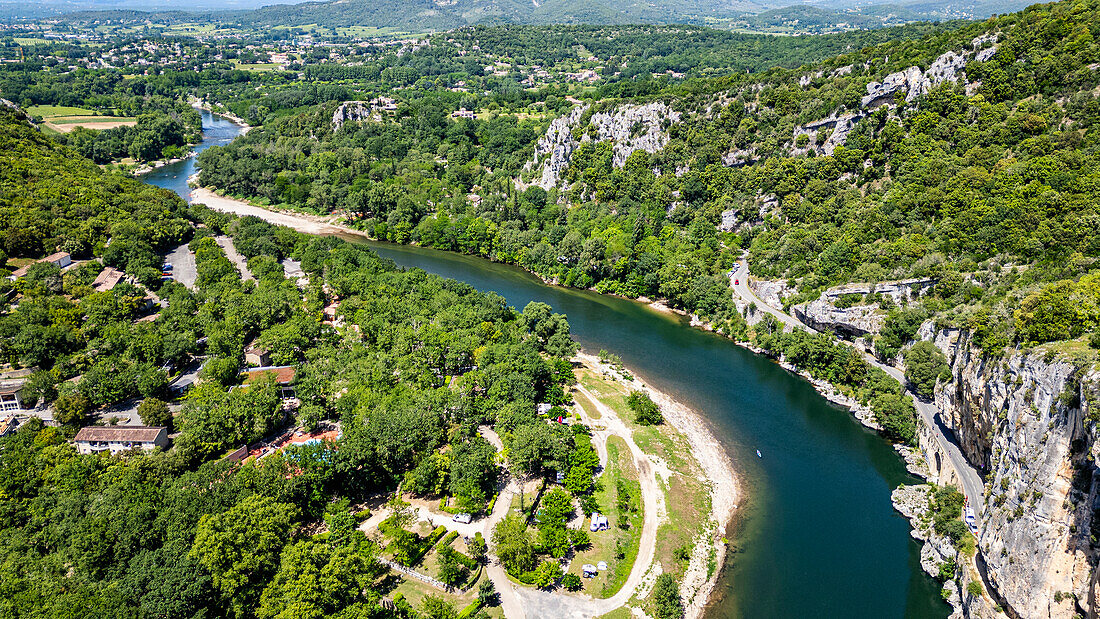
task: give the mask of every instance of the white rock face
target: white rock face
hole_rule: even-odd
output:
[[[795,149],[795,154],[801,154],[811,149],[816,150],[821,154],[831,156],[837,147],[844,144],[847,136],[859,120],[863,118],[864,114],[860,112],[853,112],[840,115],[832,114],[827,118],[811,122],[795,128],[793,136],[794,140],[801,134],[809,135],[810,143],[803,149]],[[820,147],[816,145],[817,136],[820,131],[831,131],[828,137]]]
[[[975,60],[979,62],[986,62],[995,55],[997,50],[997,46],[993,46],[991,47],[982,49],[978,51],[975,55]]]
[[[860,295],[875,294],[888,297],[897,305],[901,305],[926,293],[935,284],[933,279],[909,279],[897,281],[873,284],[863,283],[849,284],[831,288],[823,292],[819,298],[809,302],[792,306],[791,311],[799,320],[819,330],[832,330],[853,338],[879,333],[884,325],[887,314],[876,304],[860,304],[844,308],[838,307],[840,299],[847,295]]]
[[[983,356],[966,334],[952,330],[936,332],[934,341],[949,359],[954,379],[937,387],[935,401],[941,419],[955,432],[963,452],[987,474],[986,506],[979,517],[979,547],[992,584],[1016,617],[1069,618],[1075,616],[1073,593],[1082,607],[1087,609],[1089,581],[1098,549],[1090,544],[1094,505],[1098,502],[1097,484],[1092,475],[1100,459],[1095,423],[1088,419],[1100,375],[1093,369],[1077,370],[1072,363],[1040,350],[1014,352],[1003,358]]]
[[[550,189],[558,184],[561,174],[568,166],[573,151],[579,144],[571,135],[572,128],[578,123],[581,117],[588,108],[588,105],[574,107],[568,115],[553,120],[548,128],[546,135],[539,139],[535,149],[535,162],[527,162],[529,167],[534,165],[541,159],[543,163],[542,176],[536,184],[545,189]]]
[[[373,110],[371,106],[368,102],[360,101],[349,101],[341,104],[335,111],[331,122],[334,131],[340,130],[346,122],[355,122],[373,119]]]
[[[539,165],[543,165],[541,177],[536,183],[545,189],[558,185],[561,180],[561,173],[567,168],[573,152],[580,144],[589,141],[612,141],[613,165],[621,167],[632,152],[641,150],[651,154],[665,148],[669,139],[665,124],[678,122],[681,116],[662,102],[653,102],[642,105],[624,104],[611,111],[592,114],[581,138],[577,140],[572,136],[588,106],[577,106],[567,116],[553,120],[546,134],[536,145],[534,161],[528,163],[529,168]],[[589,126],[594,130],[594,136],[590,135]]]
[[[722,212],[721,215],[722,220],[718,226],[718,229],[723,232],[731,232],[736,228],[738,211],[734,209],[730,209]]]
[[[774,307],[782,307],[784,298],[793,294],[795,290],[788,286],[787,282],[783,281],[757,280],[750,280],[750,287],[757,296],[768,305]]]
[[[872,82],[867,85],[868,94],[861,99],[861,106],[866,107],[891,101],[897,92],[904,92],[906,102],[912,102],[935,86],[945,81],[957,81],[959,72],[966,66],[966,57],[949,51],[936,59],[926,72],[921,72],[920,68],[915,66],[886,76],[882,82]]]

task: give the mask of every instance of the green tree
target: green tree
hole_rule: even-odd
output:
[[[663,416],[658,406],[651,398],[648,394],[640,391],[634,390],[629,395],[626,402],[635,413],[635,421],[642,425],[658,425],[664,422]]]
[[[78,425],[84,422],[88,414],[91,410],[91,401],[82,393],[75,391],[70,391],[59,396],[53,405],[55,418],[59,423],[66,424],[74,424]]]
[[[685,615],[678,585],[669,573],[662,573],[657,578],[654,585],[652,596],[652,612],[655,619],[680,619]]]
[[[321,619],[354,609],[360,613],[369,612],[369,600],[375,597],[369,585],[379,573],[367,542],[335,548],[307,540],[289,544],[282,552],[278,571],[263,592],[256,616],[262,619],[283,619],[298,618]]]
[[[496,554],[507,571],[513,575],[520,575],[532,570],[536,567],[536,557],[526,524],[520,516],[510,513],[493,529],[493,541],[496,547]]]
[[[172,415],[166,403],[156,398],[150,397],[143,400],[139,405],[137,411],[143,423],[148,426],[159,426],[170,427],[172,420]]]
[[[926,399],[933,397],[937,381],[945,381],[951,378],[950,370],[945,356],[931,341],[921,341],[912,346],[904,355],[906,364],[905,379],[913,385],[920,396]]]
[[[229,604],[237,617],[246,617],[257,604],[264,586],[279,564],[280,554],[295,523],[297,508],[260,495],[251,495],[225,512],[204,515],[197,525],[191,556],[196,559],[211,573],[215,587]]]
[[[560,565],[557,561],[544,561],[536,568],[534,576],[534,583],[536,587],[545,589],[553,587],[558,580],[564,575]]]

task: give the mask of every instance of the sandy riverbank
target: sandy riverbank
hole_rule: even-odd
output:
[[[681,587],[686,599],[685,616],[689,618],[701,617],[722,571],[725,555],[725,546],[722,539],[732,521],[740,499],[740,485],[729,455],[710,430],[702,416],[670,396],[639,379],[636,373],[626,368],[633,380],[618,379],[629,388],[644,391],[659,405],[667,423],[687,439],[694,457],[710,484],[711,516],[719,535],[712,539],[698,541]],[[576,356],[584,365],[600,373],[617,373],[607,364],[601,363],[596,356],[581,352]],[[713,551],[717,561],[716,569],[707,578],[706,559]]]
[[[254,216],[274,224],[290,228],[303,233],[319,235],[327,235],[339,233],[360,235],[366,238],[366,234],[348,227],[332,223],[323,218],[297,213],[290,213],[266,209],[241,200],[222,196],[207,188],[198,187],[191,190],[191,202],[199,204],[203,204],[214,210],[244,216]]]

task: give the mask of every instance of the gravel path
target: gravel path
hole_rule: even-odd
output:
[[[247,261],[236,249],[231,238],[227,236],[219,236],[214,238],[218,244],[223,250],[230,261],[233,262],[237,269],[241,274],[243,282],[254,279],[247,265]]]

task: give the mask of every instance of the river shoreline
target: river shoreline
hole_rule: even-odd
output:
[[[809,373],[781,360],[773,359],[762,349],[748,342],[739,341],[717,331],[713,325],[686,311],[669,306],[664,299],[627,299],[644,305],[656,312],[680,316],[687,319],[692,327],[716,333],[742,348],[767,357],[788,372],[804,379],[824,398],[836,407],[844,409],[866,428],[878,432],[882,430],[870,409],[842,393],[828,382],[814,378]],[[265,208],[240,200],[219,195],[209,188],[197,188],[192,191],[192,201],[206,204],[215,210],[243,215],[252,215],[278,225],[283,225],[305,233],[350,235],[374,241],[368,233],[316,216]],[[737,502],[746,500],[739,495],[742,486],[729,466],[730,492],[711,497],[718,523],[722,523],[720,530],[729,531],[736,526]],[[683,414],[669,416],[670,423],[691,440],[693,447],[711,442],[714,447],[717,443],[702,417],[683,406]],[[725,563],[726,551],[723,544],[715,540],[719,564],[687,608],[695,617],[702,616],[707,603],[714,601],[714,591]],[[908,446],[890,442],[891,446],[906,466],[907,472],[915,478],[927,480],[929,476],[927,465],[919,451]],[[649,391],[664,410],[676,411],[678,407],[671,397],[637,379],[637,387]],[[706,464],[728,462],[728,454],[719,446],[720,457],[705,457]],[[545,284],[560,287],[557,281],[534,274],[518,265],[512,265],[534,275]],[[711,481],[724,476],[719,471],[706,471]],[[728,514],[720,513],[719,505],[729,505]],[[894,500],[890,502],[897,512],[904,512]],[[917,529],[910,524],[910,532],[915,533]]]
[[[321,235],[328,234],[347,234],[378,242],[384,242],[370,236],[367,232],[336,223],[322,217],[271,209],[255,205],[243,200],[224,196],[207,187],[197,187],[191,190],[192,201],[204,204],[215,210],[243,216],[254,216],[274,224],[291,228],[304,233]],[[833,404],[846,409],[860,424],[869,429],[880,432],[882,427],[875,419],[870,408],[843,394],[830,383],[813,377],[808,372],[782,360],[773,360],[782,368],[808,381],[820,395]],[[607,295],[642,304],[657,312],[676,315],[687,318],[691,327],[718,334],[736,345],[759,355],[768,356],[764,350],[748,342],[736,340],[716,330],[713,324],[703,320],[694,314],[669,306],[664,299],[651,300],[645,297],[634,299],[612,294]],[[562,286],[555,279],[547,278],[516,265],[512,265],[538,278],[544,283],[553,286]],[[905,453],[895,445],[895,449],[906,459]],[[489,258],[477,256],[495,263]],[[596,292],[593,287],[589,291]]]

